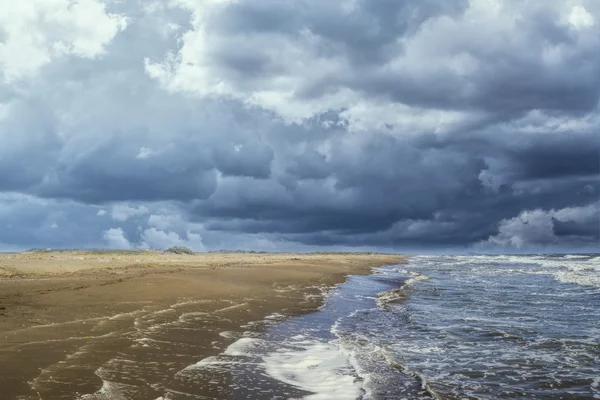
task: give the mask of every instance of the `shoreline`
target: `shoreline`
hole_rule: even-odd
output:
[[[320,288],[344,282],[347,275],[368,275],[375,266],[403,263],[404,257],[395,255],[338,253],[318,254],[207,253],[191,255],[177,255],[154,252],[49,252],[7,253],[0,256],[0,387],[8,398],[73,398],[73,393],[88,394],[87,399],[103,398],[90,396],[110,382],[126,391],[128,399],[159,398],[162,388],[182,385],[180,392],[195,390],[194,395],[211,395],[191,384],[173,381],[176,371],[217,353],[233,342],[243,326],[254,321],[263,321],[267,315],[297,315],[315,310],[324,302]]]

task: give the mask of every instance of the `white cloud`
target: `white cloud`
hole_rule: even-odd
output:
[[[165,231],[172,230],[170,231],[184,232],[188,231],[199,232],[204,231],[204,227],[201,223],[193,222],[187,220],[180,209],[164,203],[159,209],[153,209],[153,213],[149,215],[147,223],[149,227],[154,227],[160,230]]]
[[[170,247],[179,246],[187,247],[195,251],[206,251],[200,234],[188,231],[184,237],[181,237],[178,233],[171,231],[162,231],[153,227],[143,231],[141,235],[141,247],[155,249],[166,249]]]
[[[586,8],[581,5],[575,5],[572,9],[568,19],[569,23],[573,25],[577,29],[581,29],[590,27],[595,25],[595,20],[593,16],[586,10]]]
[[[598,219],[599,204],[591,204],[583,207],[572,207],[556,210],[553,209],[548,211],[539,209],[524,211],[519,214],[519,216],[509,219],[505,219],[500,222],[498,228],[498,234],[490,237],[487,241],[479,243],[479,247],[488,248],[493,247],[520,249],[524,249],[532,247],[559,245],[568,245],[568,238],[562,238],[556,235],[555,231],[554,220],[564,223],[570,223],[575,225],[584,226]]]
[[[69,55],[86,58],[94,58],[103,53],[106,46],[118,32],[125,29],[128,20],[123,16],[106,12],[104,3],[97,0],[0,0],[0,36],[5,40],[0,40],[0,69],[5,81],[10,82],[33,75],[42,67],[58,57]]]
[[[103,216],[107,214],[107,211],[103,209],[102,209],[97,212],[97,216]]]
[[[139,152],[136,157],[136,159],[146,159],[154,156],[160,153],[161,152],[145,147],[141,147]]]
[[[117,204],[112,207],[111,216],[114,220],[123,222],[127,220],[132,217],[140,216],[148,213],[149,209],[145,206],[131,207],[127,204]]]
[[[419,92],[427,99],[429,87],[434,84],[458,102],[481,96],[481,83],[489,80],[498,59],[511,55],[515,62],[554,76],[558,69],[568,68],[569,64],[580,65],[580,54],[600,45],[598,29],[581,30],[596,26],[594,16],[600,9],[591,2],[586,8],[580,2],[548,1],[543,3],[508,0],[470,0],[460,15],[436,15],[424,20],[414,34],[402,35],[386,44],[384,59],[374,62],[365,57],[360,63],[354,63],[346,42],[339,43],[314,27],[319,21],[311,19],[318,13],[323,18],[340,19],[343,14],[356,13],[347,19],[364,25],[365,35],[376,35],[384,27],[378,26],[353,2],[324,3],[311,1],[300,3],[293,14],[285,14],[293,34],[280,27],[242,30],[237,24],[233,29],[222,28],[217,21],[237,20],[240,10],[251,1],[179,1],[175,4],[192,12],[191,28],[181,36],[181,48],[175,53],[170,52],[161,60],[146,58],[145,63],[146,74],[160,82],[167,90],[190,93],[203,97],[229,97],[271,111],[288,122],[299,122],[330,110],[345,110],[342,116],[349,123],[349,129],[367,132],[382,125],[396,125],[399,131],[442,132],[459,130],[465,124],[485,117],[472,110],[448,111],[435,109],[435,98],[426,110],[412,107],[403,99],[392,99],[384,95],[387,86],[391,95],[395,87],[405,86],[404,93]],[[568,24],[579,29],[580,41],[555,44],[540,40],[535,29],[527,30],[527,24],[548,17],[555,19],[550,23]],[[379,93],[370,94],[365,88],[370,84],[381,87]],[[515,76],[509,60],[505,68],[507,75]],[[336,22],[334,30],[347,28],[343,22]],[[252,63],[259,65],[251,74],[247,69]]]
[[[501,221],[499,225],[499,234],[488,239],[490,243],[506,247],[513,247],[519,249],[531,244],[554,244],[557,240],[553,232],[553,224],[549,213],[542,210],[534,210],[532,211],[524,211],[517,217],[510,219]]]
[[[125,234],[121,228],[110,228],[112,229],[105,230],[103,234],[103,238],[106,242],[110,248],[119,249],[131,249],[132,245],[126,237]]]
[[[340,73],[346,62],[342,59],[313,56],[320,39],[307,30],[301,30],[293,41],[276,33],[249,34],[243,36],[229,35],[218,36],[209,31],[210,20],[219,13],[227,11],[227,7],[232,1],[207,1],[209,2],[181,1],[175,3],[192,12],[192,29],[182,35],[182,47],[176,54],[170,53],[161,61],[145,60],[145,68],[148,75],[158,81],[168,90],[185,92],[207,97],[221,96],[239,99],[250,106],[256,106],[273,111],[289,122],[298,122],[327,110],[345,108],[359,98],[353,91],[342,88],[310,101],[298,99],[296,93],[303,85]],[[249,81],[245,85],[225,75],[226,71],[217,64],[211,55],[221,47],[236,47],[237,57],[251,59],[256,55],[267,58],[276,66],[277,73],[265,79],[260,79],[260,83]]]
[[[167,230],[173,228],[174,224],[179,224],[183,222],[178,216],[159,214],[154,214],[149,216],[148,221],[149,226],[157,228],[161,230]]]
[[[439,134],[458,131],[480,122],[486,117],[485,113],[466,112],[451,110],[441,110],[407,106],[403,104],[386,101],[363,101],[355,101],[351,106],[340,113],[340,117],[347,123],[349,131],[353,132],[386,131],[390,133],[398,132],[411,133],[433,132]]]

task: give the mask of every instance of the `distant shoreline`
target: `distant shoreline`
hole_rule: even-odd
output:
[[[100,272],[122,268],[158,268],[177,265],[194,269],[207,268],[211,269],[236,266],[241,267],[277,264],[278,265],[309,265],[313,263],[339,263],[340,265],[369,264],[369,260],[378,260],[383,258],[403,259],[407,256],[393,254],[360,252],[353,253],[345,252],[281,253],[271,253],[248,251],[222,251],[187,254],[175,254],[164,251],[150,250],[32,250],[20,252],[0,253],[0,278],[12,278],[33,276],[48,277],[75,273]]]

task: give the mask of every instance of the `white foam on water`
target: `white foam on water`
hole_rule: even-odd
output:
[[[595,399],[600,399],[600,377],[592,380],[591,387],[593,394],[594,392],[593,397]]]
[[[262,339],[247,337],[242,337],[230,345],[218,356],[206,358],[186,368],[178,374],[184,374],[190,371],[206,369],[228,370],[238,365],[253,365],[253,369],[262,367],[268,376],[281,382],[311,394],[302,398],[308,400],[344,399],[354,400],[360,396],[361,390],[361,381],[350,364],[349,355],[342,352],[336,342],[324,342],[302,335],[296,335],[287,339],[282,343],[270,343]],[[273,345],[277,346],[275,350],[271,350]]]
[[[212,315],[211,313],[204,311],[196,311],[192,312],[182,313],[178,318],[178,322],[182,324],[185,324],[189,322],[193,322],[196,320],[201,320],[207,317]],[[163,325],[169,325],[172,323],[169,323],[165,324],[159,324],[153,326],[156,327]]]
[[[405,282],[403,286],[406,287],[412,286],[419,282],[424,281],[429,279],[429,276],[423,274],[412,272],[409,273],[412,277]]]
[[[350,362],[348,355],[341,352],[338,345],[334,342],[322,342],[297,335],[286,346],[264,357],[265,368],[268,375],[282,382],[313,394],[303,397],[303,399],[310,400],[345,399],[354,400],[360,396],[362,384],[355,374]]]
[[[280,319],[272,318],[265,318],[261,320],[249,321],[249,322],[245,324],[240,326],[241,328],[250,329],[256,329],[257,327],[261,327],[273,325],[280,321],[278,320]]]
[[[585,286],[593,286],[600,287],[600,268],[591,273],[587,270],[583,269],[572,269],[568,271],[560,271],[553,273],[557,280],[564,283],[573,283]]]
[[[372,398],[372,374],[368,372],[364,365],[359,361],[357,355],[357,351],[350,346],[347,342],[346,345],[340,347],[340,351],[341,351],[348,357],[348,361],[352,366],[356,372],[358,376],[362,379],[361,388],[364,392],[363,398],[368,399]]]
[[[230,306],[219,309],[214,311],[214,313],[224,312],[240,308],[247,307],[248,305],[247,301],[242,303],[234,304]]]
[[[274,313],[265,317],[264,319],[269,320],[281,320],[286,318],[286,316],[280,313]]]
[[[219,333],[219,336],[230,339],[234,339],[239,337],[240,335],[240,333],[231,331],[224,331]]]
[[[120,386],[125,386],[120,384],[119,384],[105,380],[102,380],[103,383],[100,389],[96,392],[92,394],[86,394],[78,397],[79,400],[127,400],[126,395],[122,391]]]
[[[600,398],[600,381],[590,382],[599,358],[592,338],[599,336],[593,324],[577,322],[581,315],[587,315],[594,321],[594,295],[600,293],[596,288],[600,287],[600,258],[587,255],[559,256],[512,256],[428,256],[414,257],[404,268],[426,273],[432,277],[432,281],[421,286],[427,290],[412,293],[406,307],[394,309],[400,313],[406,311],[410,325],[381,336],[381,343],[405,365],[417,372],[430,391],[477,397],[483,392],[482,386],[490,383],[507,385],[512,391],[510,374],[517,374],[526,382],[540,382],[540,389],[526,388],[515,382],[514,387],[531,392],[557,391],[558,395],[587,393],[588,398]],[[570,392],[555,385],[571,381],[577,388]],[[547,275],[545,279],[524,275]],[[555,282],[574,284],[569,288]],[[584,379],[590,379],[588,385],[579,383]],[[368,382],[365,378],[365,389],[368,393]]]
[[[378,306],[382,307],[391,302],[402,300],[406,298],[407,296],[406,290],[412,287],[418,283],[429,279],[429,276],[416,272],[411,271],[405,272],[412,277],[405,281],[403,285],[398,288],[393,289],[379,293],[377,296],[376,302]]]
[[[544,274],[553,276],[558,281],[564,283],[600,287],[600,257],[593,257],[576,254],[557,257],[539,255],[535,256],[521,255],[480,255],[435,257],[429,256],[415,256],[411,258],[417,262],[412,265],[408,263],[407,268],[413,267],[438,268],[442,265],[457,270],[464,266],[471,266],[479,264],[472,272],[480,271],[485,274],[498,273]],[[505,268],[506,264],[510,265],[517,264],[523,268]],[[502,268],[495,269],[496,265]]]
[[[587,257],[588,256],[577,254],[574,254],[570,255],[566,255],[562,258],[569,259],[586,259]]]
[[[264,340],[258,339],[257,338],[243,337],[238,340],[227,347],[227,349],[223,353],[224,355],[235,356],[252,356],[256,354],[256,349],[264,344]]]
[[[204,359],[192,365],[190,365],[185,368],[177,373],[176,376],[180,375],[185,372],[200,369],[221,369],[224,367],[232,365],[240,364],[242,362],[237,360],[220,358],[217,356],[212,356]]]
[[[203,304],[212,303],[220,301],[221,300],[209,300],[203,299],[205,300],[193,300],[181,301],[171,305],[170,307],[172,308],[176,308],[186,306],[199,304]]]
[[[109,318],[109,316],[105,316],[103,317],[98,317],[81,319],[77,319],[69,321],[57,323],[42,324],[38,325],[34,325],[30,327],[25,328],[28,329],[41,329],[51,327],[55,327],[73,324],[77,324],[81,323],[84,324],[87,322],[91,322],[100,321],[106,318]]]

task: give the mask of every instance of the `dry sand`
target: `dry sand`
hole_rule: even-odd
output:
[[[371,267],[404,262],[401,256],[372,254],[264,254],[218,253],[178,255],[155,252],[70,252],[37,252],[0,254],[0,399],[155,399],[168,394],[172,399],[207,398],[225,398],[227,393],[204,387],[180,372],[188,366],[206,357],[219,353],[245,330],[241,326],[252,321],[263,321],[265,316],[275,313],[290,315],[314,310],[322,300],[319,288],[342,282],[347,274],[369,274]],[[221,380],[226,391],[227,377],[214,377]]]

